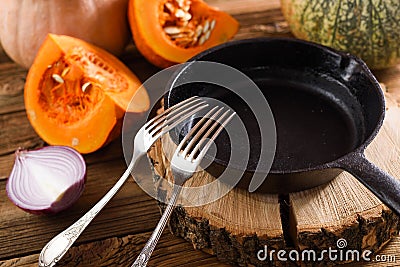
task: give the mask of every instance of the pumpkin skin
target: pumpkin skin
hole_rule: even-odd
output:
[[[120,55],[123,51],[130,38],[129,26],[126,15],[128,0],[50,0],[0,0],[0,41],[5,51],[13,61],[26,68],[30,67],[40,46],[48,33],[62,34],[79,38],[107,50],[115,55]]]
[[[133,73],[114,56],[102,49],[76,38],[49,34],[42,45],[28,74],[25,86],[24,94],[25,106],[29,121],[40,137],[50,145],[61,145],[73,147],[81,153],[88,153],[93,152],[105,145],[119,135],[125,111],[140,114],[149,109],[150,103],[147,92]]]
[[[239,27],[239,23],[227,13],[218,10],[208,5],[204,2],[200,0],[129,0],[128,16],[130,25],[136,47],[147,60],[153,64],[161,68],[165,68],[178,63],[183,63],[195,55],[211,47],[225,42],[231,39],[237,32]],[[166,34],[164,28],[168,26],[173,26],[178,19],[165,18],[169,14],[165,13],[168,3],[177,7],[179,2],[187,4],[188,8],[186,12],[190,14],[191,18],[188,23],[192,25],[197,24],[205,26],[207,20],[214,27],[209,26],[210,32],[208,37],[201,41],[201,36],[198,37],[196,43],[192,45],[180,45],[177,40],[172,39],[170,35]]]
[[[400,54],[400,1],[396,0],[376,0],[368,1],[358,0],[354,1],[346,0],[339,1],[321,0],[281,0],[282,11],[291,28],[293,34],[299,38],[315,42],[348,52],[357,56],[364,60],[371,69],[380,69],[392,66],[399,62]]]

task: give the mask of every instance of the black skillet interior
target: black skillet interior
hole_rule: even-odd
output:
[[[294,39],[258,38],[227,43],[204,52],[191,60],[218,62],[234,67],[249,76],[261,89],[271,108],[275,121],[277,132],[277,141],[276,152],[270,174],[280,174],[301,172],[321,169],[324,165],[354,150],[364,144],[373,135],[381,118],[383,108],[377,90],[365,90],[375,85],[370,72],[362,62],[353,56],[337,52],[322,46]],[[236,111],[246,126],[251,142],[250,158],[246,171],[252,172],[256,167],[260,151],[260,133],[254,116],[239,97],[222,87],[203,83],[178,86],[170,91],[165,100],[166,108],[194,95],[214,97],[226,103]],[[215,162],[226,166],[230,153],[229,149],[230,145],[228,136],[224,134],[217,139],[218,150]],[[175,134],[182,136],[191,128],[192,122]]]

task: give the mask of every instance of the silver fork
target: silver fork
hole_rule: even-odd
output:
[[[146,157],[147,152],[154,142],[164,134],[192,115],[208,106],[208,104],[199,97],[192,97],[166,110],[162,113],[152,119],[143,126],[139,130],[134,139],[134,147],[132,159],[126,170],[114,186],[104,195],[102,199],[77,221],[65,230],[56,236],[45,245],[39,256],[39,267],[50,267],[55,265],[65,254],[72,245],[93,219],[114,196],[129,177],[131,172],[135,175],[135,169],[140,164],[137,164],[142,157]],[[147,161],[147,167],[149,167]]]
[[[173,155],[171,162],[171,169],[174,179],[174,183],[171,196],[162,216],[151,236],[138,256],[132,266],[133,267],[144,267],[146,266],[155,247],[169,219],[174,208],[183,184],[190,178],[191,178],[198,167],[206,152],[225,126],[233,117],[236,113],[229,110],[220,115],[223,109],[216,106],[207,113],[190,131],[179,144]],[[206,142],[204,146],[202,148],[203,142]],[[212,133],[213,135],[209,138]]]

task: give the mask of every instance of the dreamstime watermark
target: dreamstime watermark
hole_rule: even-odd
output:
[[[257,252],[257,256],[258,260],[263,261],[274,261],[276,260],[285,262],[286,261],[318,262],[329,261],[336,262],[334,261],[345,262],[363,261],[368,262],[396,262],[396,256],[383,254],[372,256],[373,252],[370,250],[363,250],[361,251],[353,249],[347,249],[347,240],[343,238],[337,240],[335,248],[329,247],[326,249],[319,251],[314,250],[310,249],[300,250],[302,251],[294,250],[277,250],[271,249],[270,251],[266,245],[262,249]]]

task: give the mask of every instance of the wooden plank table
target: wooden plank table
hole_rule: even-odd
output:
[[[23,87],[27,72],[13,63],[0,49],[0,225],[0,266],[37,266],[38,255],[42,247],[54,236],[74,222],[99,200],[117,180],[126,167],[119,138],[106,147],[85,157],[88,166],[86,188],[81,198],[71,209],[54,216],[37,216],[29,214],[17,208],[8,200],[5,190],[6,180],[12,168],[15,150],[20,147],[37,148],[46,144],[38,137],[28,122],[23,106]],[[115,197],[98,216],[80,237],[75,245],[63,259],[58,266],[130,266],[153,230],[160,217],[160,213],[156,201],[145,193],[130,179]],[[260,36],[290,36],[289,30],[281,14],[279,0],[209,0],[210,4],[229,12],[237,18],[241,24],[241,28],[235,39],[241,39]],[[201,251],[194,250],[190,244],[165,231],[150,261],[149,266],[227,266],[212,256]],[[159,70],[150,64],[130,45],[122,59],[137,75],[143,81]],[[374,72],[380,81],[385,83],[389,91],[395,95],[400,104],[400,65],[387,70]],[[396,238],[387,245],[381,254],[398,255],[397,263],[381,263],[381,266],[400,266],[400,238]],[[377,262],[370,266],[378,266]]]

